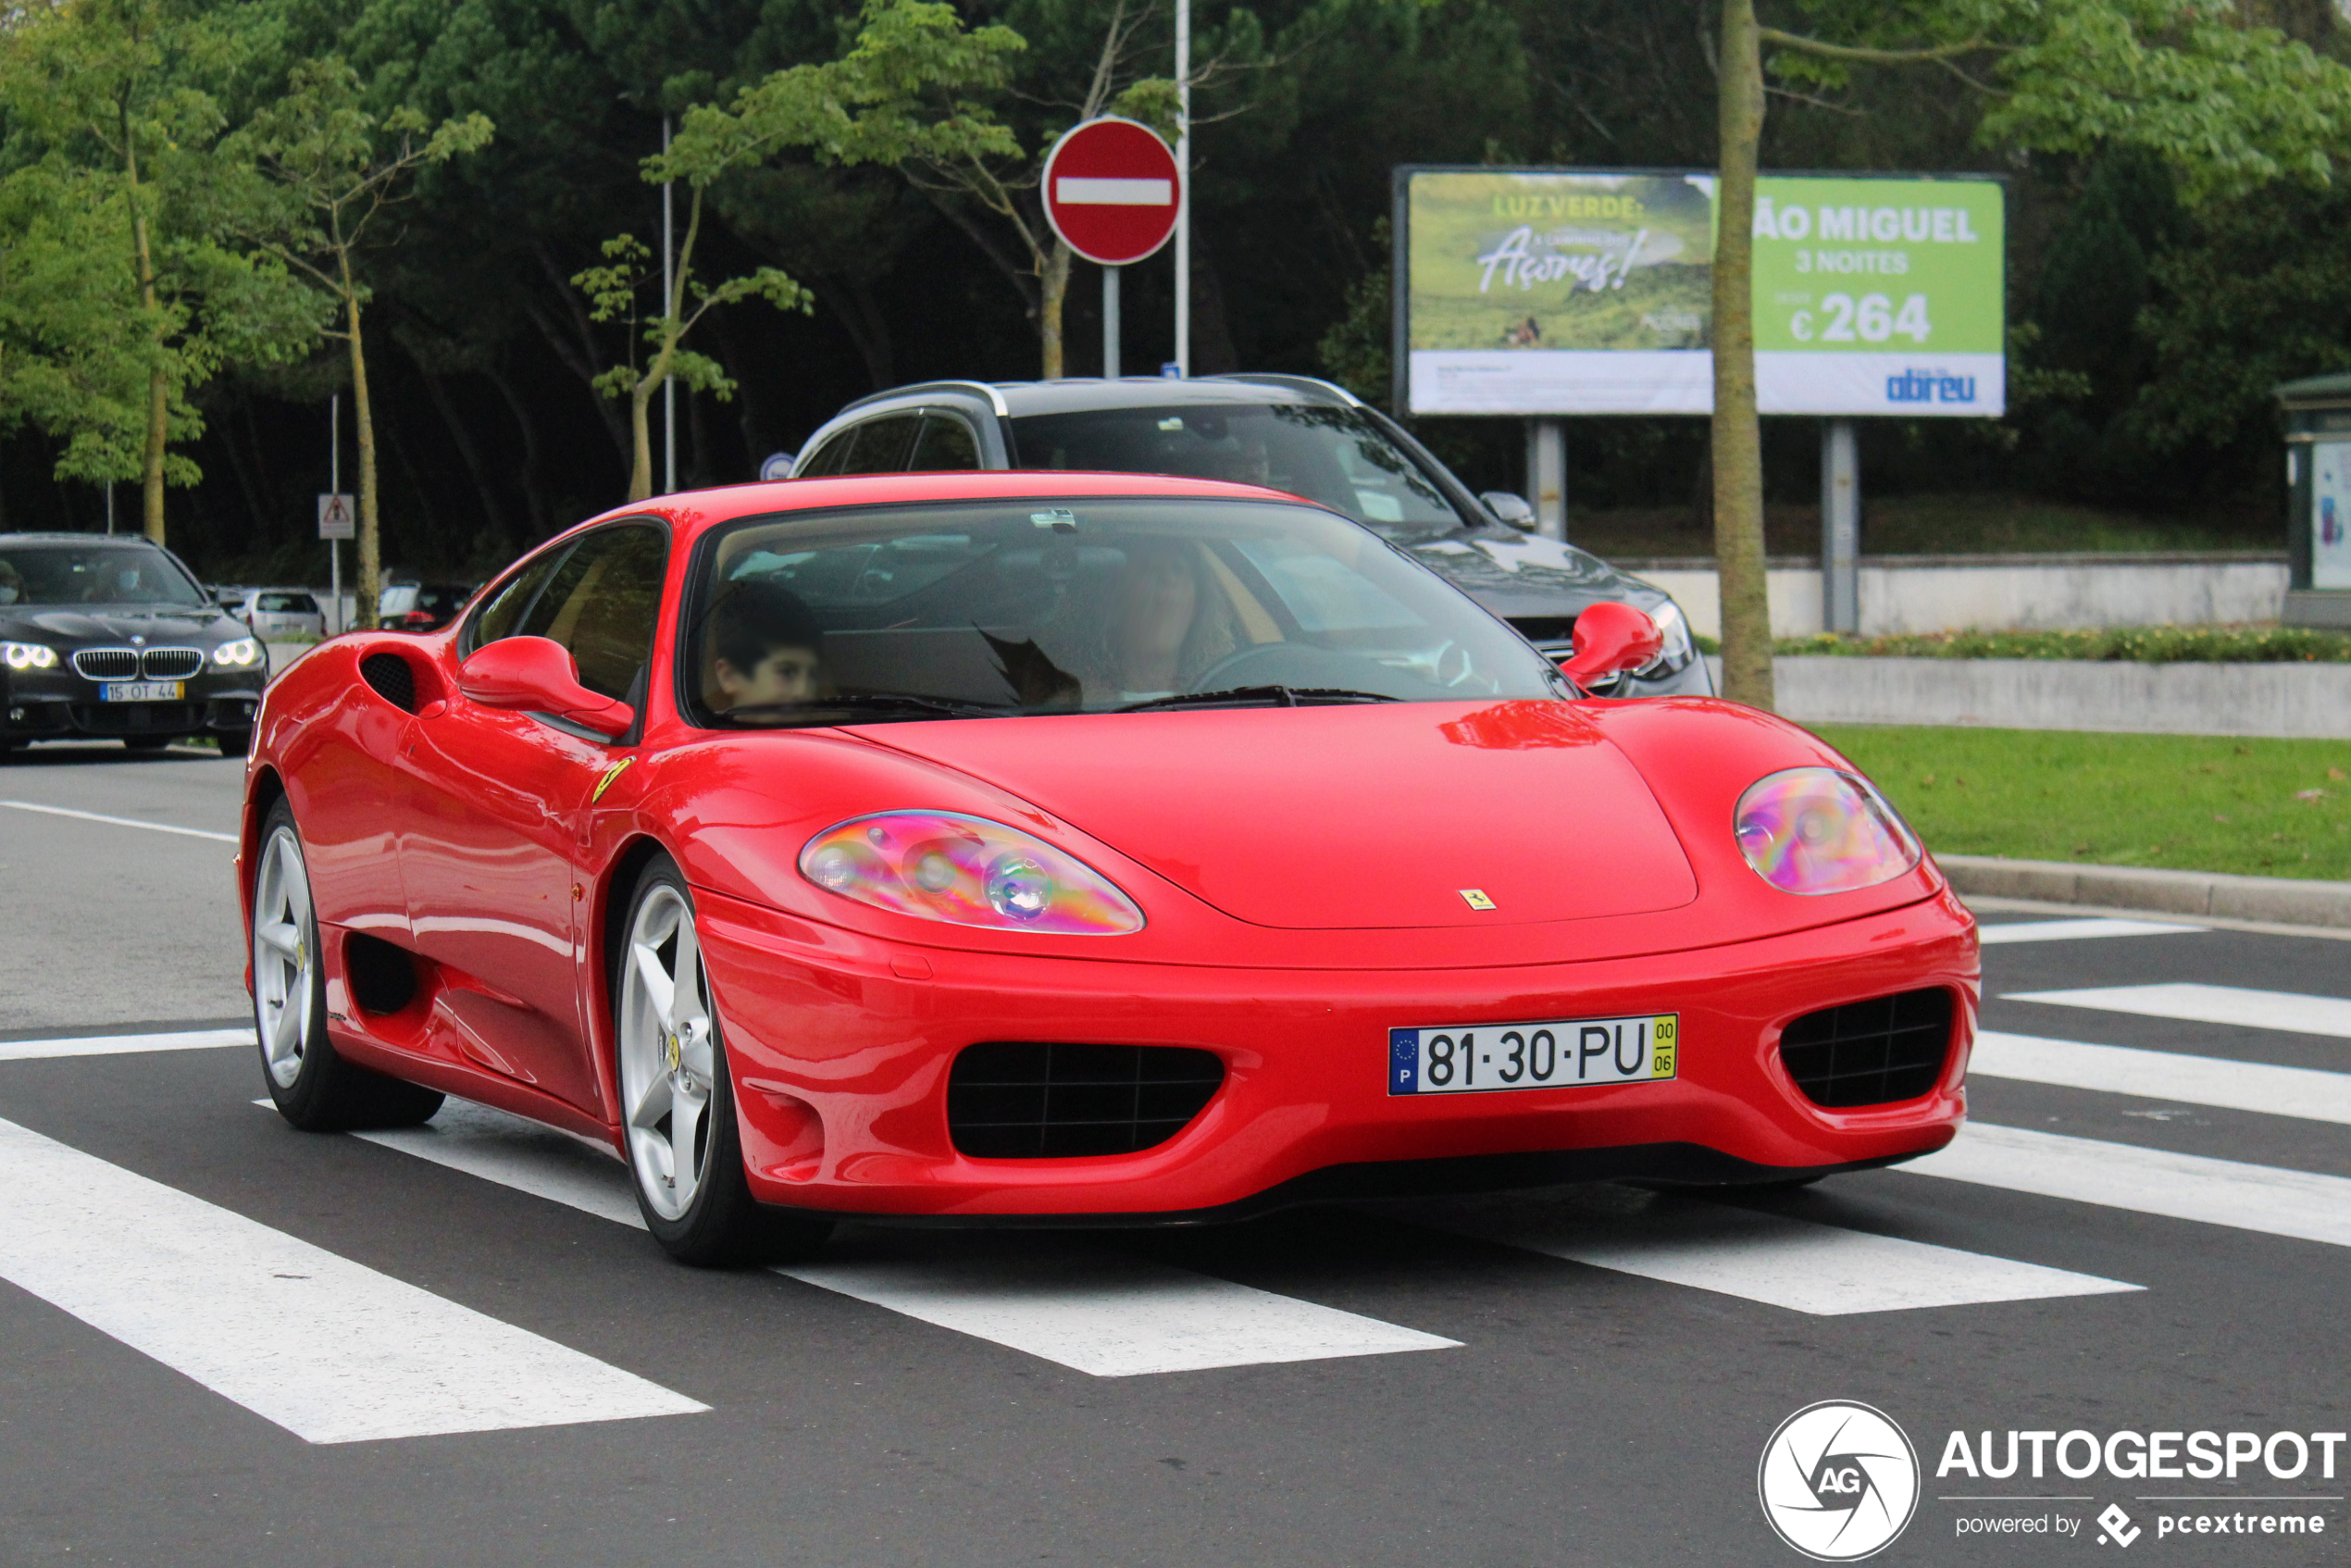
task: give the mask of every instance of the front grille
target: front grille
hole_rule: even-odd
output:
[[[359,668],[363,678],[371,689],[393,705],[412,713],[417,710],[415,673],[408,662],[398,654],[379,652],[361,658]]]
[[[1124,1154],[1148,1150],[1174,1137],[1202,1110],[1223,1084],[1225,1064],[1213,1052],[1189,1048],[992,1041],[969,1047],[959,1055],[949,1076],[948,1118],[953,1147],[967,1156],[986,1158],[1058,1158]]]
[[[1781,1054],[1788,1072],[1807,1097],[1823,1108],[1847,1108],[1891,1103],[1927,1094],[1940,1078],[1951,1042],[1952,998],[1947,989],[1931,987],[1811,1013],[1792,1022],[1782,1034]]]
[[[149,679],[170,679],[184,678],[196,675],[204,666],[205,655],[202,650],[188,648],[155,648],[145,651],[141,662],[142,674]]]
[[[130,648],[96,648],[78,651],[72,656],[73,668],[83,678],[95,680],[121,680],[137,678],[140,672],[140,656],[137,651]]]

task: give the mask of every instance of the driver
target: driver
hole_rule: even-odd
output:
[[[812,702],[819,693],[821,631],[814,613],[798,596],[778,585],[752,581],[733,584],[713,614],[711,677],[704,686],[710,706],[716,711],[739,715],[741,722],[759,723],[777,710]]]
[[[1126,558],[1111,588],[1107,630],[1108,679],[1120,703],[1174,694],[1234,649],[1238,641],[1217,609],[1219,601],[1197,548],[1179,540],[1142,535],[1127,543]]]

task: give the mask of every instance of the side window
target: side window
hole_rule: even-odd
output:
[[[931,412],[926,416],[907,467],[914,472],[955,471],[977,469],[981,465],[973,433],[963,420],[952,415]]]
[[[853,446],[844,454],[839,463],[825,469],[830,475],[856,475],[903,471],[921,418],[917,414],[882,416],[857,425],[842,435],[853,440]],[[828,443],[824,456],[830,457],[833,443]]]
[[[857,433],[855,426],[837,433],[817,449],[803,467],[799,469],[797,477],[805,478],[826,477],[839,472],[853,448]]]
[[[544,636],[564,645],[573,653],[583,686],[612,698],[628,698],[649,659],[661,602],[666,556],[666,540],[659,528],[639,525],[608,529],[584,538],[562,564],[516,630],[520,634]]]
[[[472,616],[461,644],[461,654],[469,654],[482,645],[522,632],[521,619],[533,606],[551,579],[575,548],[568,546],[550,550],[492,591]]]

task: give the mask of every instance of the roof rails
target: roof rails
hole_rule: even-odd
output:
[[[875,392],[852,402],[840,411],[842,415],[881,400],[936,391],[952,391],[977,393],[987,398],[999,417],[1009,417],[1010,410],[1001,392],[993,386],[981,381],[965,380],[942,380],[897,387]]]
[[[1196,379],[1257,383],[1285,387],[1294,390],[1320,392],[1333,395],[1349,406],[1362,407],[1361,400],[1344,387],[1322,379],[1279,373],[1231,372]]]

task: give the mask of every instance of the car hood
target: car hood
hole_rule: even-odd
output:
[[[0,625],[9,637],[72,646],[98,643],[126,643],[141,638],[150,644],[215,641],[245,634],[247,629],[211,607],[109,605],[88,608],[28,605],[0,611]]]
[[[1512,925],[1659,912],[1691,902],[1698,887],[1689,861],[1636,766],[1595,727],[1563,702],[1420,703],[1038,717],[865,727],[863,738],[943,765],[1020,795],[1232,917],[1293,930]]]
[[[1466,529],[1403,544],[1412,556],[1503,617],[1571,616],[1591,604],[1604,600],[1628,602],[1648,610],[1668,600],[1664,591],[1562,541],[1507,530]]]

